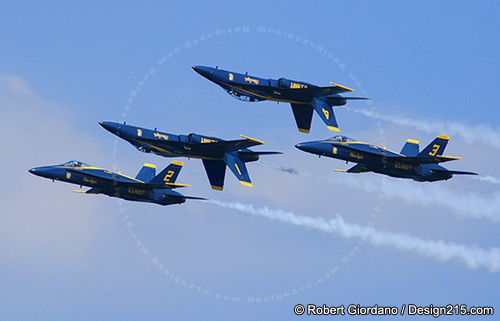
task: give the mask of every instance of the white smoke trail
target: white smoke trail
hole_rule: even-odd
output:
[[[435,241],[431,240],[424,240],[410,235],[399,233],[393,233],[382,231],[369,227],[365,227],[355,224],[345,223],[341,216],[337,215],[334,219],[326,220],[320,217],[316,218],[304,216],[300,216],[293,213],[280,210],[273,210],[266,207],[256,208],[251,205],[239,203],[228,203],[215,200],[208,201],[221,207],[240,211],[249,214],[266,218],[288,224],[336,235],[346,239],[359,239],[376,246],[390,247],[407,252],[412,252],[426,258],[431,258],[438,262],[446,262],[454,259],[459,261],[470,269],[485,268],[491,272],[500,272],[500,249],[496,248],[484,249],[474,246],[468,246],[440,240]]]
[[[361,174],[350,174],[340,173],[334,177],[317,177],[310,174],[297,171],[296,169],[273,166],[263,165],[289,174],[306,176],[326,182],[330,184],[346,186],[367,192],[381,192],[386,199],[400,199],[410,204],[419,204],[425,206],[439,206],[447,209],[460,216],[465,217],[479,219],[487,219],[495,223],[500,222],[500,194],[495,194],[492,198],[488,198],[472,193],[468,193],[458,194],[454,192],[443,189],[442,186],[406,181],[402,181],[395,182],[391,180],[384,180],[382,185],[380,180],[371,180],[366,177],[361,180],[357,177],[351,175],[363,175]],[[490,176],[489,180],[494,179]]]
[[[484,175],[486,176],[469,176],[469,178],[482,181],[487,182],[494,184],[500,184],[500,179],[494,177],[489,175]]]
[[[348,107],[346,109],[365,115],[372,118],[387,121],[399,125],[411,127],[427,133],[444,134],[451,136],[460,136],[467,144],[480,143],[493,147],[500,148],[500,128],[494,129],[487,125],[468,126],[457,122],[445,121],[428,121],[416,120],[401,116],[395,115],[385,115],[369,110],[355,109]]]

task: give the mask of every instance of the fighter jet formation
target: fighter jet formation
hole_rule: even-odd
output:
[[[227,166],[242,185],[253,186],[245,163],[258,161],[261,155],[283,154],[275,151],[254,151],[248,148],[264,144],[262,141],[241,135],[242,139],[228,140],[194,133],[178,135],[151,129],[114,122],[103,121],[99,123],[106,130],[128,142],[141,152],[150,153],[165,157],[181,157],[201,159],[211,186],[215,190],[223,191]],[[354,167],[347,170],[335,170],[339,172],[354,173],[373,172],[399,178],[406,178],[421,182],[431,182],[450,179],[455,175],[478,175],[473,172],[449,170],[437,164],[461,158],[442,155],[450,138],[441,134],[420,152],[419,142],[412,139],[407,140],[402,150],[398,153],[385,148],[354,140],[346,136],[337,135],[329,139],[299,143],[294,146],[305,152],[356,163]],[[355,90],[333,83],[329,86],[318,86],[306,82],[286,79],[266,79],[216,68],[200,66],[192,66],[194,71],[223,88],[233,97],[243,101],[254,102],[269,100],[290,103],[298,130],[303,133],[310,133],[313,112],[314,110],[330,130],[340,131],[332,106],[343,106],[349,100],[369,99],[362,97],[344,97],[339,94]],[[184,163],[174,161],[156,175],[156,165],[145,164],[135,178],[123,174],[92,166],[79,161],[70,161],[59,165],[36,167],[29,170],[32,174],[46,178],[89,187],[86,191],[74,191],[85,194],[102,194],[127,200],[153,203],[161,205],[182,204],[188,199],[207,200],[202,197],[185,196],[173,189],[189,186],[175,182]]]

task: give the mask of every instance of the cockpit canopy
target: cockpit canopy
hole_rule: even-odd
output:
[[[340,135],[336,135],[328,139],[330,141],[344,142],[348,142],[355,141],[355,140],[349,137]]]
[[[90,166],[87,164],[76,160],[72,160],[65,163],[61,164],[61,166],[76,167],[81,167]]]

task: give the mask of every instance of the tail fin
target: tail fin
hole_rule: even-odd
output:
[[[230,153],[226,153],[223,159],[225,163],[237,178],[240,182],[243,185],[252,187],[252,184],[245,164],[242,160],[235,155],[234,155]]]
[[[444,154],[444,151],[450,138],[449,136],[443,135],[439,135],[424,149],[416,156],[423,157],[428,157],[439,156]]]
[[[408,139],[402,149],[400,153],[406,156],[413,157],[413,156],[417,156],[419,152],[419,141],[411,139]]]
[[[156,184],[175,183],[176,180],[184,163],[176,161],[174,161],[164,169],[150,181],[148,182],[151,184]]]
[[[135,178],[144,182],[148,182],[152,180],[155,177],[156,173],[156,166],[152,164],[145,163]]]

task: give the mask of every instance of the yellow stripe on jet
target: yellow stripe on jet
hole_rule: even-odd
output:
[[[348,87],[344,86],[331,82],[329,83],[335,86],[349,91],[354,92],[354,89],[352,89]]]
[[[253,187],[252,183],[243,181],[240,181],[241,184],[245,186]]]
[[[239,136],[249,140],[262,144],[266,144],[264,142],[250,137],[243,135],[241,135]]]

